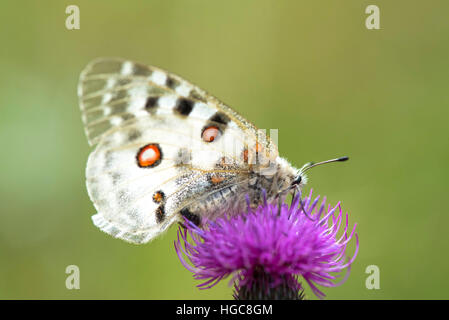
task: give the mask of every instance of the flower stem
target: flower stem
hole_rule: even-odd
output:
[[[304,300],[304,293],[301,285],[294,276],[283,276],[275,281],[272,276],[259,267],[254,270],[253,274],[249,277],[241,276],[234,284],[234,291],[233,296],[235,300]],[[251,279],[251,281],[244,281],[247,279]]]

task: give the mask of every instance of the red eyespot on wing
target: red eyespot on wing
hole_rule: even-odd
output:
[[[202,137],[203,141],[208,142],[212,142],[219,136],[220,132],[219,128],[216,126],[209,126],[204,129],[202,133]]]
[[[154,167],[158,165],[161,161],[162,157],[162,153],[160,148],[158,144],[152,143],[146,145],[139,150],[136,157],[139,167],[145,168],[150,167]]]
[[[160,203],[164,200],[165,196],[163,192],[162,191],[158,191],[153,194],[153,201],[156,203]]]

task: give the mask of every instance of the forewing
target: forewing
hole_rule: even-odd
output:
[[[88,140],[91,145],[97,144],[110,128],[120,126],[125,122],[149,113],[166,114],[172,114],[173,110],[206,120],[212,118],[217,112],[224,115],[230,120],[229,126],[238,128],[244,131],[249,143],[256,140],[266,148],[267,153],[273,160],[277,155],[277,148],[265,134],[232,109],[221,102],[216,98],[193,84],[176,75],[155,67],[116,58],[99,58],[88,64],[81,74],[78,89],[79,101],[86,133]],[[174,107],[170,105],[173,99],[178,104]]]

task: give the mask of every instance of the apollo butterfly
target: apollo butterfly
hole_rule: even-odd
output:
[[[97,145],[89,156],[86,171],[87,190],[97,212],[93,217],[94,224],[105,232],[115,237],[137,244],[145,243],[153,239],[175,222],[185,218],[200,226],[205,219],[213,219],[224,214],[234,214],[244,211],[247,206],[246,195],[252,207],[262,204],[265,189],[267,201],[272,202],[277,200],[282,192],[302,187],[306,181],[304,171],[314,165],[308,164],[299,171],[278,155],[277,147],[263,131],[258,130],[248,121],[214,97],[182,78],[158,68],[116,58],[102,58],[89,63],[81,74],[78,89],[79,102],[86,134],[90,145]],[[330,161],[341,161],[346,159],[340,158]]]

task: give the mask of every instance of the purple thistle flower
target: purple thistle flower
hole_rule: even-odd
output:
[[[280,298],[295,299],[302,298],[302,288],[299,282],[301,277],[308,283],[315,295],[322,299],[325,295],[316,286],[333,287],[342,284],[349,275],[350,266],[355,259],[359,247],[358,238],[354,226],[351,232],[348,231],[348,214],[346,217],[343,231],[338,235],[344,219],[340,203],[334,207],[326,206],[325,197],[318,207],[319,196],[313,200],[311,191],[309,196],[303,201],[303,208],[300,204],[300,194],[295,197],[290,206],[283,204],[279,210],[278,205],[265,203],[254,210],[248,209],[248,212],[231,217],[223,217],[205,224],[202,229],[187,220],[184,227],[178,228],[178,239],[175,243],[175,248],[182,264],[193,273],[195,278],[203,281],[198,287],[205,289],[212,287],[224,278],[231,275],[235,286],[234,298],[239,299],[262,298],[275,299]],[[347,258],[346,249],[348,244],[355,235],[356,239],[356,249],[352,258]],[[334,282],[345,269],[347,269],[346,276],[338,283]],[[191,241],[187,241],[190,235]]]

